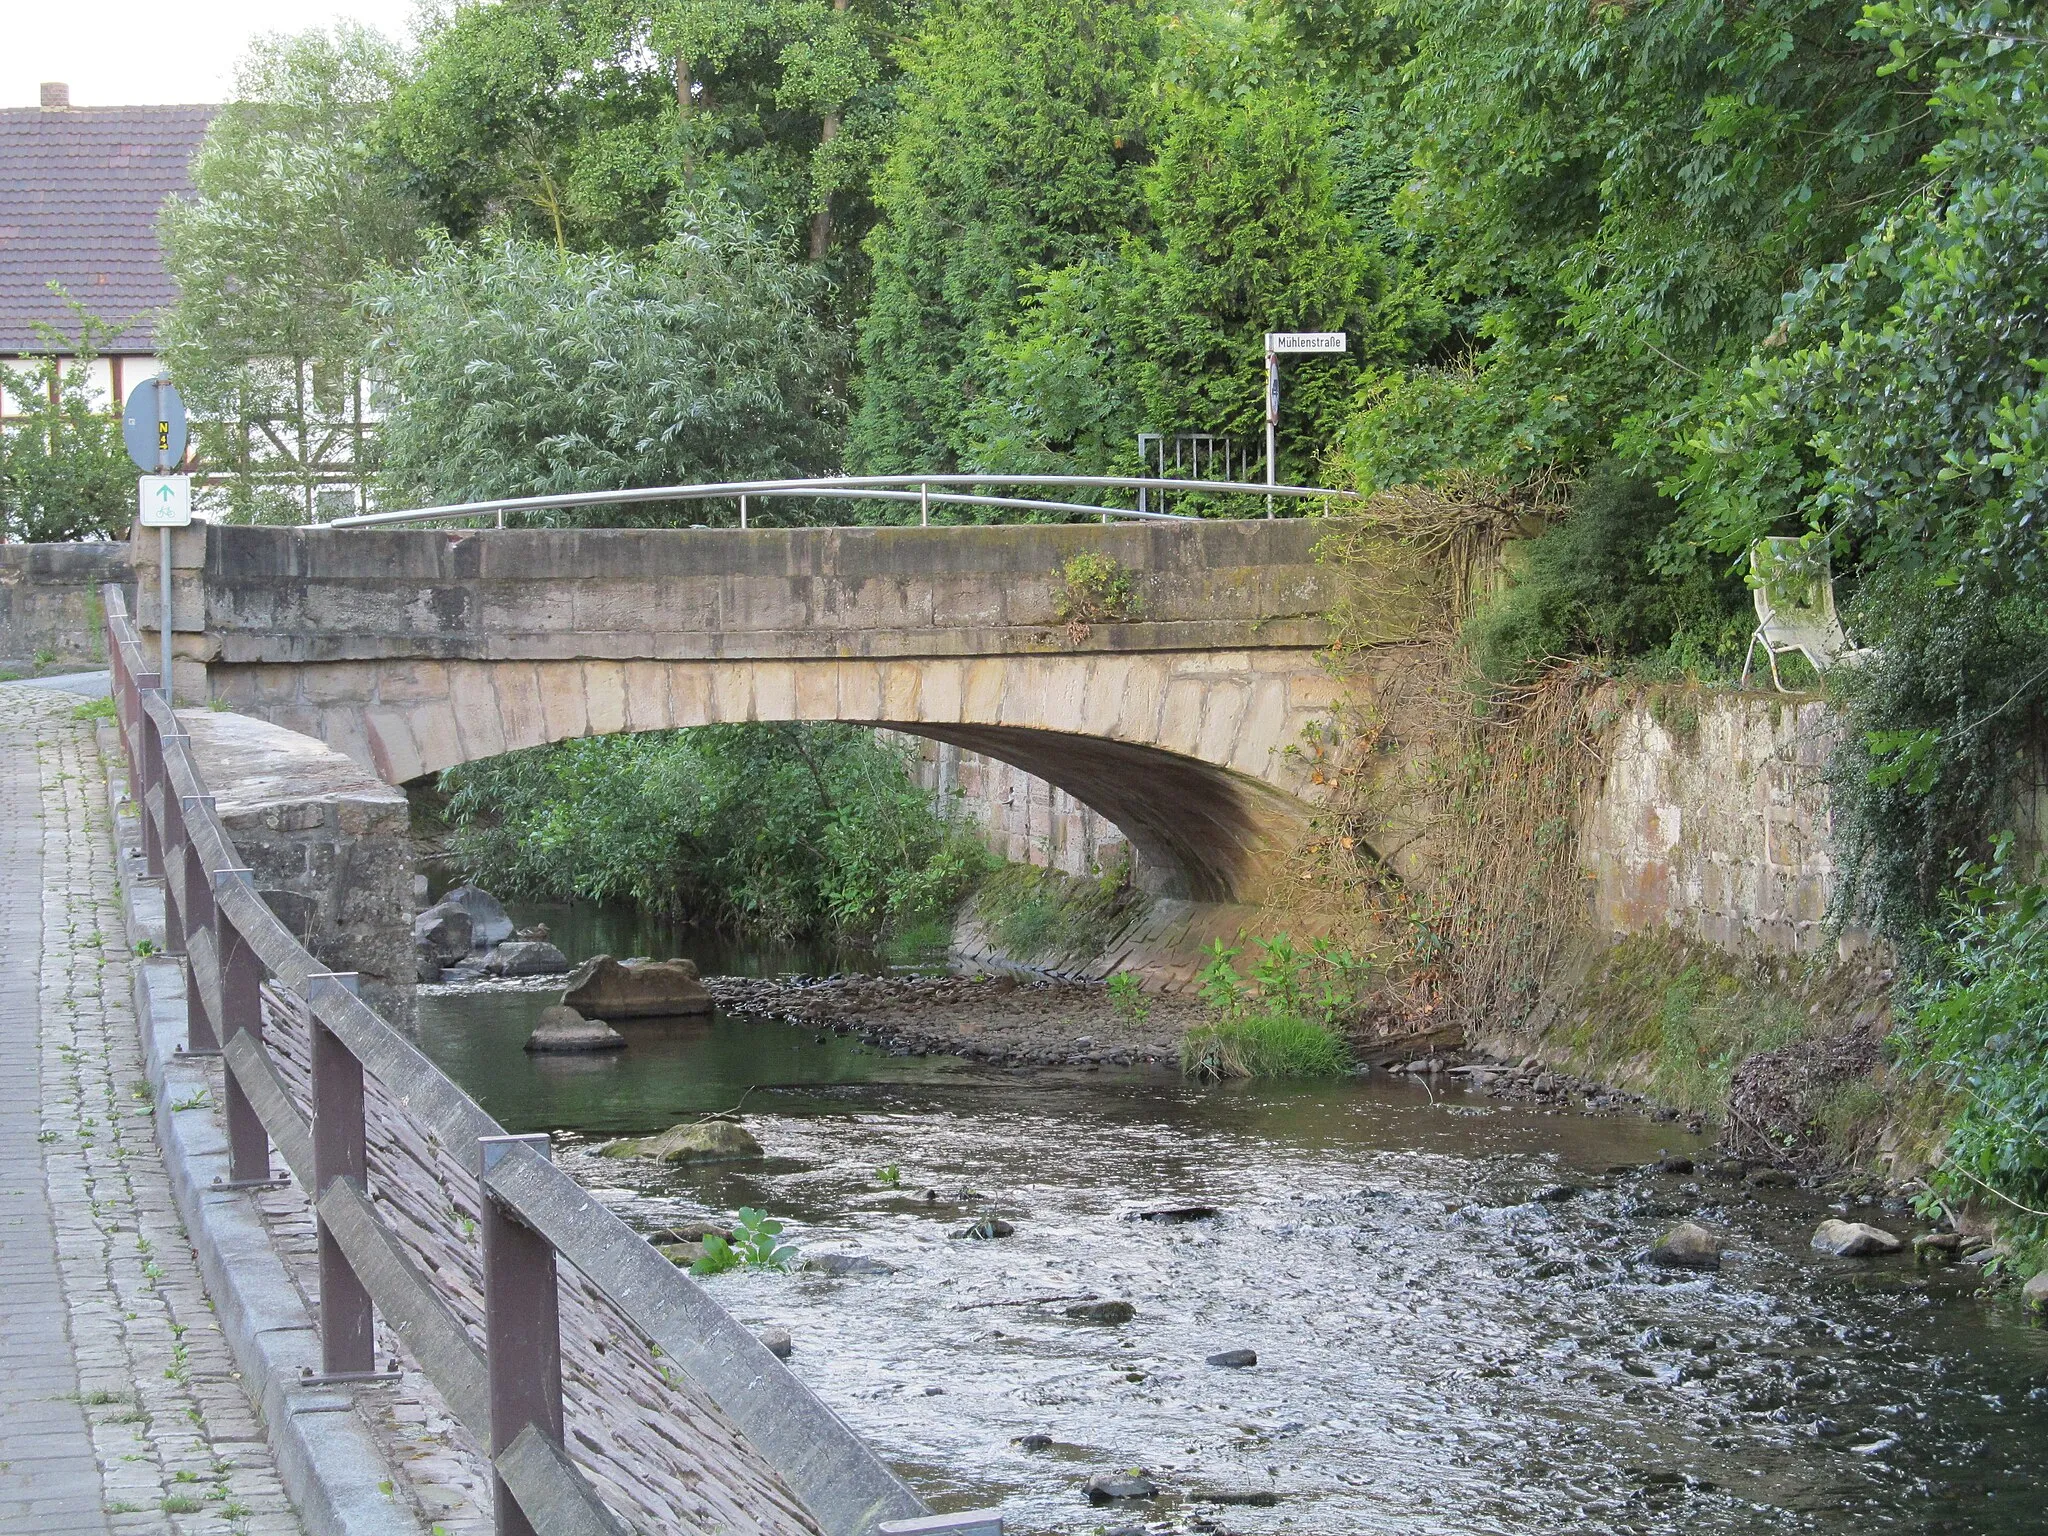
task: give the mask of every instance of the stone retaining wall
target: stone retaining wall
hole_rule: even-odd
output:
[[[1614,935],[1664,931],[1736,953],[1805,954],[1839,948],[1846,952],[1868,942],[1858,930],[1836,936],[1827,921],[1836,879],[1824,770],[1837,727],[1825,704],[1814,698],[1688,690],[1656,692],[1625,704],[1610,737],[1605,775],[1580,837],[1580,858],[1590,882],[1595,928]]]
[[[414,854],[406,795],[345,756],[309,737],[243,715],[200,708],[180,711],[203,779],[213,790],[218,814],[269,905],[316,957],[333,970],[358,972],[363,999],[394,1023],[412,1022],[416,968],[412,937]]]
[[[107,582],[133,585],[130,547],[120,542],[56,544],[0,544],[0,670],[27,672],[46,666],[77,666],[105,662],[104,619],[98,589]]]

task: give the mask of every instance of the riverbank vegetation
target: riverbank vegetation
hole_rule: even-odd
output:
[[[540,900],[630,901],[647,910],[754,937],[885,940],[946,919],[990,861],[978,839],[943,817],[909,774],[905,749],[865,730],[833,725],[753,724],[575,740],[450,769],[439,783],[452,833],[448,858],[457,874],[508,896]]]
[[[1248,977],[1237,966],[1243,948],[1214,943],[1196,987],[1211,1016],[1187,1030],[1181,1044],[1181,1065],[1187,1076],[1209,1079],[1253,1078],[1308,1079],[1340,1076],[1350,1070],[1351,1056],[1344,1029],[1363,1001],[1371,963],[1324,940],[1298,947],[1287,934],[1248,941],[1257,952]]]

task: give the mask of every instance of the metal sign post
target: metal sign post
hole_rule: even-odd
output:
[[[1277,431],[1280,409],[1279,357],[1284,353],[1342,354],[1347,351],[1347,338],[1344,332],[1277,332],[1265,334],[1266,394],[1266,482],[1270,487],[1277,483]],[[1271,519],[1275,516],[1273,497],[1268,494],[1266,518]]]
[[[123,422],[124,441],[132,461],[145,472],[137,491],[140,525],[160,529],[160,590],[159,597],[160,673],[167,703],[174,703],[172,664],[172,529],[191,523],[190,477],[170,473],[183,459],[188,441],[188,422],[180,394],[166,378],[155,376],[137,383],[125,402]]]

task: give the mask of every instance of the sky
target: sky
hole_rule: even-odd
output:
[[[235,66],[251,37],[262,32],[299,32],[349,18],[401,39],[407,35],[416,0],[0,0],[0,108],[37,106],[41,81],[65,81],[76,106],[219,102],[229,95]]]

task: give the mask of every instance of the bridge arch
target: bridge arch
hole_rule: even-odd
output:
[[[1274,656],[1224,655],[1003,657],[968,660],[370,661],[215,669],[215,695],[231,707],[321,738],[396,784],[519,749],[583,737],[738,722],[829,721],[879,727],[950,743],[1012,764],[1063,789],[1120,827],[1138,854],[1139,880],[1154,893],[1215,902],[1254,898],[1298,839],[1308,813],[1306,774],[1282,747],[1331,703],[1328,678]]]

